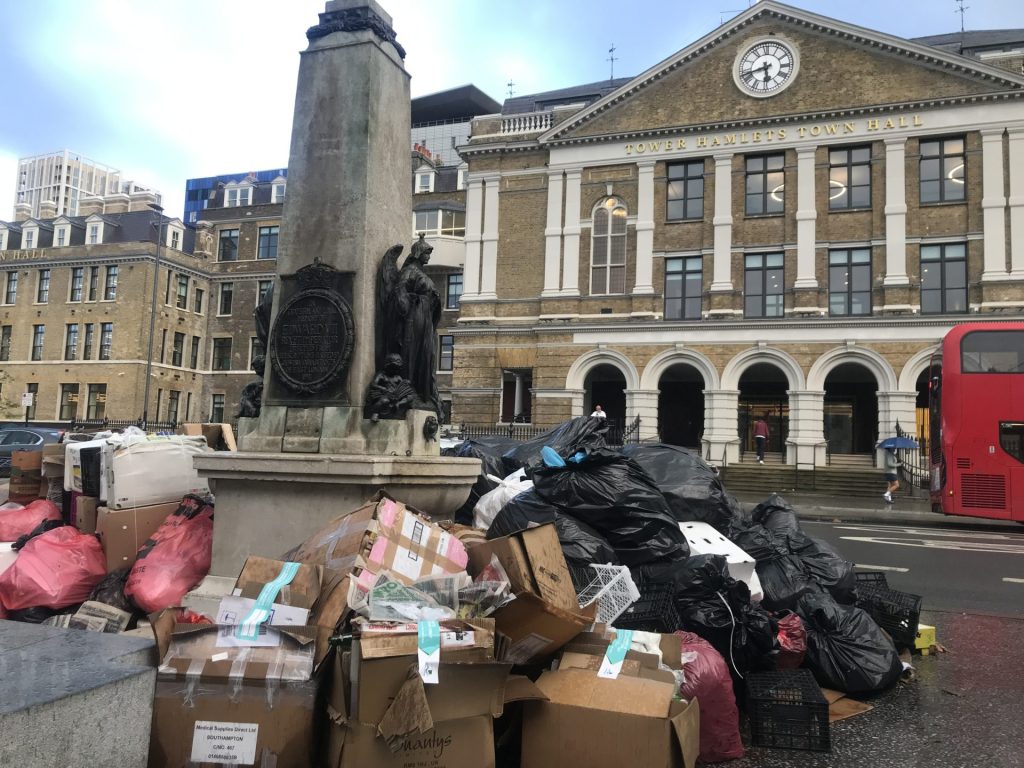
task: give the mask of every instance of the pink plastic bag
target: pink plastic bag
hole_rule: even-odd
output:
[[[47,520],[61,520],[62,516],[57,506],[51,501],[44,499],[37,499],[24,506],[14,503],[0,504],[0,542],[14,542],[23,535],[30,533],[41,523]]]
[[[680,638],[681,650],[684,655],[683,672],[686,680],[679,693],[685,699],[698,698],[700,706],[700,748],[699,759],[703,762],[715,762],[744,757],[744,751],[739,730],[739,721],[731,677],[725,660],[707,641],[693,633],[679,631],[674,634]],[[697,655],[695,660],[687,661],[685,655],[689,652]]]
[[[776,668],[781,669],[798,669],[803,662],[807,647],[807,632],[800,617],[795,612],[778,619],[779,628],[777,637],[780,649],[776,659]]]
[[[70,526],[61,526],[35,537],[27,542],[12,565],[0,575],[0,607],[10,611],[33,607],[59,609],[81,603],[88,599],[92,590],[106,574],[106,560],[100,543],[95,536],[82,533]]]
[[[138,608],[147,613],[158,611],[178,604],[186,593],[197,585],[208,573],[212,558],[213,506],[205,503],[201,497],[190,495],[184,497],[178,509],[168,517],[141,549],[126,583],[125,593]]]

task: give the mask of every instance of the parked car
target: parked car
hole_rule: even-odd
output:
[[[62,429],[47,428],[10,424],[0,426],[0,477],[6,477],[10,475],[11,465],[11,455],[13,451],[30,450],[42,450],[43,444],[51,444],[60,442],[64,433]]]

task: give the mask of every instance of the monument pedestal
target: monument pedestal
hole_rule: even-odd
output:
[[[480,471],[479,459],[440,457],[217,452],[195,456],[194,463],[201,476],[211,479],[211,487],[216,496],[213,555],[210,575],[236,577],[249,554],[276,558],[320,529],[327,522],[338,515],[355,510],[382,488],[397,499],[439,519],[450,515],[464,503]]]

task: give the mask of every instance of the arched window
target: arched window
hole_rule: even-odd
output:
[[[613,197],[605,200],[594,209],[592,220],[591,281],[591,295],[614,294],[624,294],[626,278],[626,253],[627,209],[621,199]]]

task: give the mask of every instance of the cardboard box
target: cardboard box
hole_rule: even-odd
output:
[[[331,760],[328,764],[333,768],[408,768],[412,766],[428,766],[432,768],[495,768],[493,721],[490,716],[478,716],[449,721],[435,721],[434,726],[424,733],[413,733],[400,738],[395,753],[382,738],[378,737],[374,726],[352,724],[342,727],[332,727],[334,741],[330,750],[341,761]]]
[[[755,559],[749,555],[707,523],[699,522],[686,522],[678,524],[688,542],[691,555],[721,555],[725,557],[730,576],[734,579],[746,583],[751,593],[751,600],[758,603],[763,597],[763,591],[755,567]]]
[[[42,451],[13,451],[11,455],[11,469],[8,489],[9,501],[24,504],[40,498]]]
[[[191,423],[182,425],[182,434],[189,436],[204,436],[209,447],[216,451],[237,451],[237,446],[231,424],[222,424],[206,423],[200,424]]]
[[[64,473],[66,444],[61,443],[56,444],[47,444],[43,445],[41,474],[43,478],[63,477]]]
[[[103,546],[106,556],[108,572],[134,565],[138,551],[170,514],[178,508],[180,502],[176,502],[118,510],[103,506],[97,507],[95,529]]]
[[[95,533],[97,529],[98,499],[94,497],[84,496],[77,496],[75,500],[72,522],[82,533]]]
[[[499,658],[517,664],[533,663],[547,658],[593,623],[598,606],[594,604],[584,609],[579,608],[574,587],[553,525],[544,525],[507,537],[498,538],[469,549],[470,572],[475,574],[489,563],[492,555],[496,556],[508,574],[515,600],[495,612],[496,628],[507,644]]]
[[[103,491],[102,449],[108,440],[104,438],[85,441],[74,441],[65,444],[64,481],[65,490],[104,498]]]
[[[129,440],[120,445],[110,440],[104,444],[101,462],[103,482],[100,497],[106,501],[109,508],[120,509],[178,501],[186,494],[207,495],[210,491],[208,481],[199,476],[193,465],[194,456],[208,451],[204,440],[182,436],[172,436],[149,440]]]

